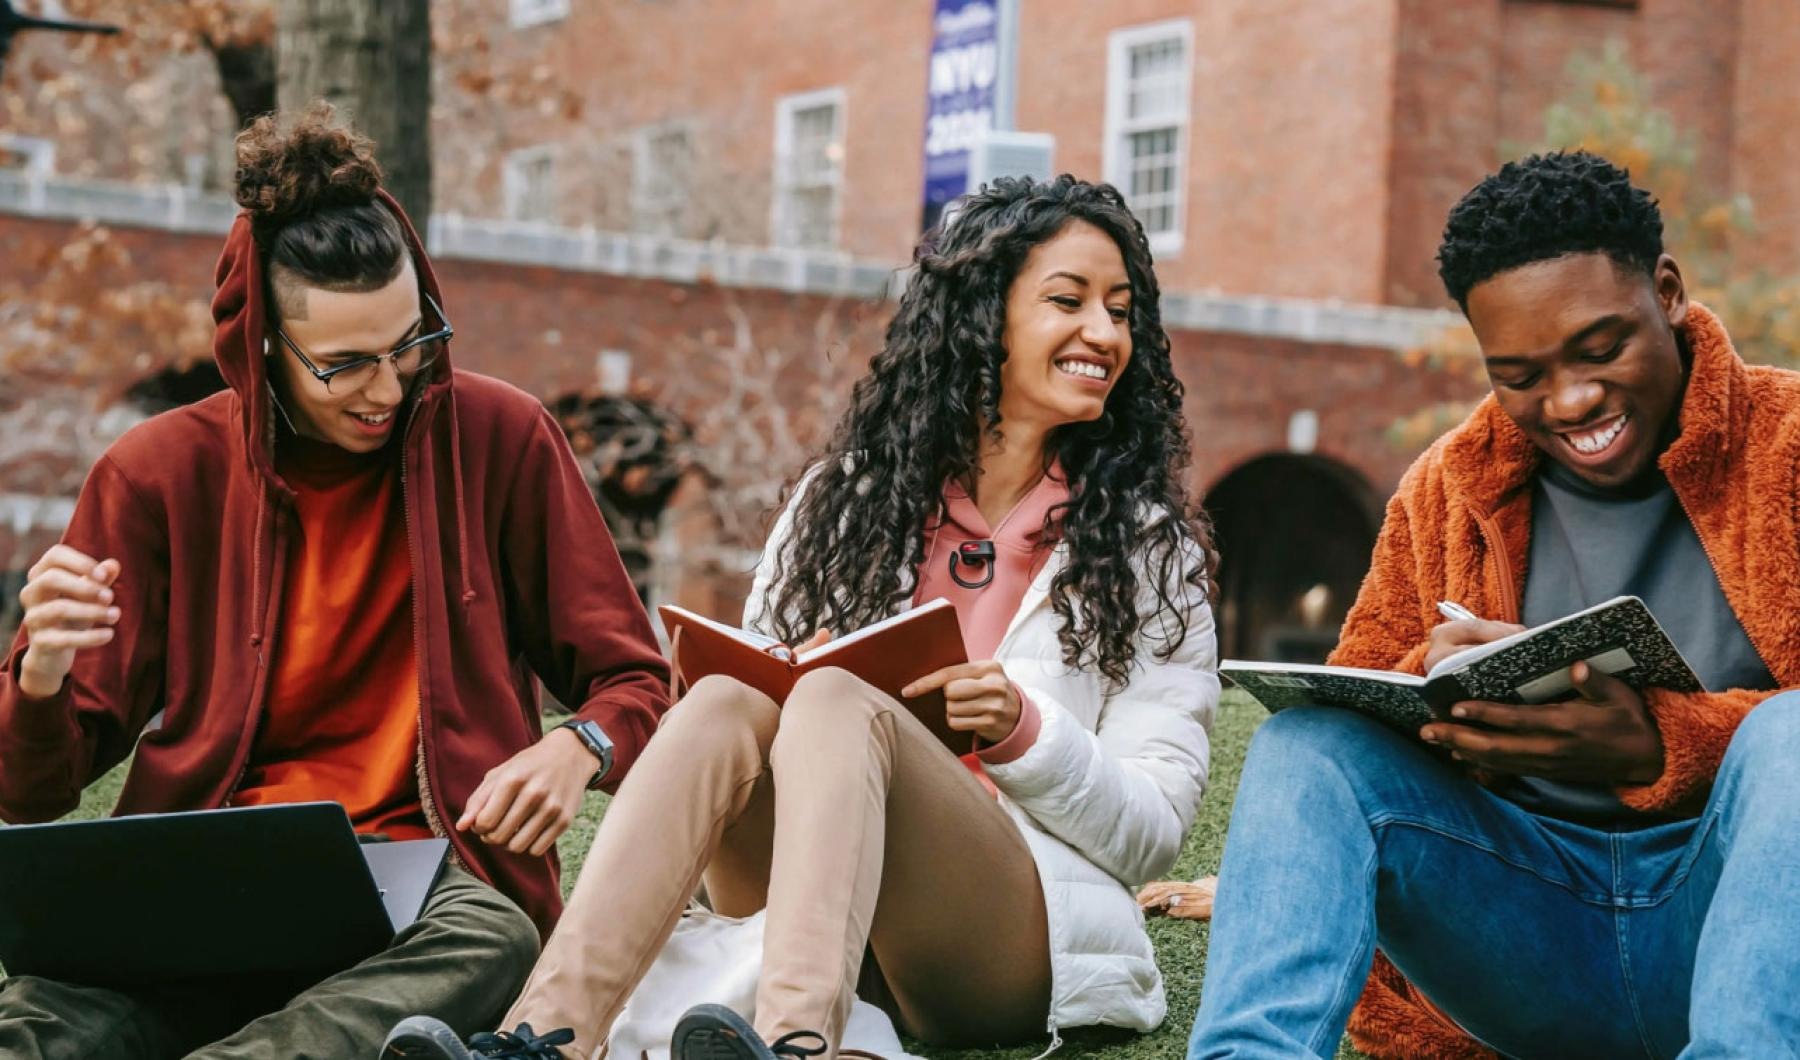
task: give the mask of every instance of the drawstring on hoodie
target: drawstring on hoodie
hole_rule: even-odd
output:
[[[250,636],[250,646],[260,649],[262,639],[262,628],[264,617],[261,605],[262,573],[261,548],[263,527],[268,498],[268,489],[266,483],[259,483],[257,511],[253,534],[252,601],[252,628]]]
[[[468,553],[468,536],[464,503],[463,468],[460,446],[460,425],[455,391],[453,386],[449,392],[450,429],[453,493],[456,515],[458,546],[459,576],[463,589],[461,600],[466,611],[477,598],[470,576]]]
[[[293,430],[293,424],[261,367],[269,348],[265,327],[263,270],[248,211],[236,217],[214,274],[217,287],[211,308],[215,326],[214,353],[222,375],[243,400],[246,453],[252,475],[264,478],[258,492],[253,551],[251,646],[260,649],[267,620],[264,611],[265,600],[273,597],[273,570],[268,587],[263,584],[263,534],[271,513],[274,492],[285,490],[272,465],[277,416]],[[459,575],[462,583],[461,601],[465,611],[478,599],[471,577],[459,414],[453,385],[447,385],[451,419],[450,432]],[[399,219],[424,292],[435,291],[435,277],[411,223],[397,202],[378,188],[375,197]],[[255,396],[259,389],[267,391],[267,404],[257,406]],[[450,384],[447,364],[442,379]]]

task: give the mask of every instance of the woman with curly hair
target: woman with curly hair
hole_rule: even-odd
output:
[[[350,968],[254,975],[221,966],[200,982],[107,988],[16,974],[0,982],[0,1057],[368,1057],[408,1012],[434,1012],[471,1031],[493,1021],[523,981],[561,905],[553,846],[593,781],[616,781],[648,740],[667,704],[667,666],[560,428],[536,399],[499,381],[453,368],[447,300],[408,219],[384,190],[371,145],[318,106],[285,125],[265,116],[237,138],[237,216],[218,263],[213,353],[228,389],[135,426],[91,468],[65,535],[29,572],[21,634],[0,672],[0,818],[47,822],[76,807],[83,788],[130,755],[120,815],[335,801],[359,834],[402,840],[448,839],[454,861],[389,947]],[[538,681],[616,745],[609,770],[574,729],[542,733]],[[119,880],[118,903],[137,903],[129,880]],[[272,949],[264,959],[277,969],[295,958]],[[229,850],[209,870],[229,874]]]
[[[860,980],[909,1033],[930,1042],[990,1046],[1096,1022],[1149,1030],[1165,1014],[1161,980],[1130,889],[1173,864],[1206,784],[1209,728],[1218,698],[1207,529],[1186,495],[1187,440],[1146,237],[1115,189],[1063,177],[1047,183],[1003,179],[973,197],[919,250],[916,274],[826,453],[802,476],[771,534],[746,607],[746,624],[787,642],[818,644],[941,595],[956,607],[971,663],[920,675],[903,694],[944,693],[950,728],[971,734],[980,749],[960,762],[901,704],[842,669],[810,672],[781,704],[726,676],[705,677],[675,706],[609,810],[564,917],[504,1027],[465,1046],[426,1021],[407,1021],[391,1038],[391,1057],[583,1056],[597,1049],[700,881],[720,913],[768,912],[754,1023],[721,1006],[697,1006],[678,1025],[672,1051],[687,1060],[835,1054]]]

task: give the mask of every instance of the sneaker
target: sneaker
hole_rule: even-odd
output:
[[[540,1036],[528,1024],[521,1024],[512,1032],[480,1032],[464,1040],[442,1021],[429,1016],[413,1016],[402,1021],[389,1033],[380,1056],[382,1060],[533,1060],[573,1060],[557,1047],[574,1042],[574,1031],[566,1027]]]
[[[672,1060],[800,1060],[825,1054],[829,1045],[821,1034],[810,1031],[797,1031],[783,1036],[771,1044],[766,1044],[746,1020],[730,1008],[714,1004],[700,1004],[689,1009],[678,1022],[671,1041]]]

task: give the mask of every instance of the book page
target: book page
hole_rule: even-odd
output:
[[[891,617],[835,639],[816,649],[796,655],[794,661],[798,666],[827,656],[834,652],[881,633],[896,626],[942,609],[954,607],[950,602],[942,598],[936,598],[918,607]]]
[[[1352,677],[1411,687],[1423,686],[1426,679],[1420,676],[1394,671],[1312,664],[1232,660],[1228,659],[1221,662],[1219,668],[1221,673],[1241,672],[1265,675],[1264,681],[1270,677],[1295,676],[1303,678],[1308,675]]]
[[[675,605],[662,605],[659,609],[680,618],[682,622],[706,627],[760,651],[781,646],[781,642],[756,632],[724,624]]]

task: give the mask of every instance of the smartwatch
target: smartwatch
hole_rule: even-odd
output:
[[[557,727],[571,730],[588,750],[598,758],[599,766],[587,786],[589,790],[598,788],[610,772],[614,761],[614,745],[598,724],[590,720],[572,719]]]

